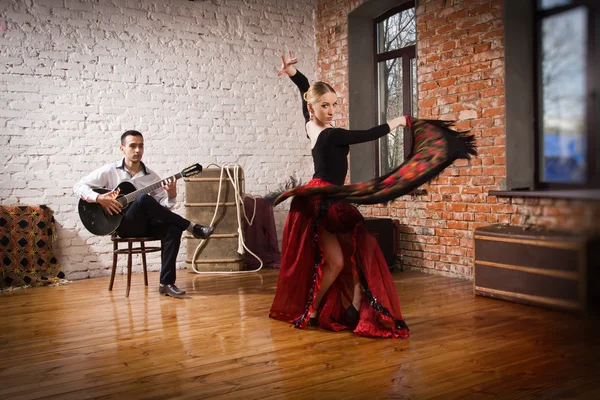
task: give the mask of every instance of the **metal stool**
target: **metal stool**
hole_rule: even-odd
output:
[[[145,242],[154,241],[160,241],[160,239],[153,237],[129,238],[122,238],[114,234],[110,236],[113,243],[113,260],[109,290],[112,291],[117,265],[117,258],[119,254],[128,254],[127,271],[127,280],[126,297],[129,296],[131,282],[132,266],[132,254],[141,254],[143,267],[145,286],[148,286],[146,254],[160,251],[162,256],[162,246],[145,246]],[[127,243],[127,248],[119,249],[119,243]],[[139,242],[139,247],[133,247],[133,244]]]

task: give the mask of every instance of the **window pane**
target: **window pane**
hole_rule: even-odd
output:
[[[410,46],[415,45],[416,41],[415,9],[411,8],[394,15],[377,24],[378,39],[377,42],[377,52],[378,54]]]
[[[600,73],[597,65],[593,67],[593,72],[595,83],[594,90],[595,96],[595,100],[592,106],[594,108],[588,122],[594,130],[590,139],[595,141],[595,152],[593,147],[592,149],[593,155],[591,156],[596,167],[589,179],[590,181],[594,181],[598,187],[600,184],[600,99],[598,99],[598,94],[600,91]],[[600,33],[600,4],[597,4],[594,13],[594,33],[595,37],[593,39],[596,44],[594,51],[595,53],[593,56],[595,60],[600,60]],[[588,130],[588,138],[590,133]],[[592,144],[589,142],[588,146]]]
[[[583,183],[586,179],[586,130],[585,111],[587,39],[587,13],[585,8],[581,7],[543,19],[542,21],[541,32],[542,47],[541,74],[541,109],[543,113],[541,132],[541,173],[541,181],[548,182]]]
[[[572,3],[572,0],[539,0],[538,3],[538,8],[542,10],[550,9],[555,7],[567,5]]]
[[[412,58],[410,63],[411,67],[411,80],[412,96],[412,100],[411,115],[416,118],[418,115],[418,106],[417,83],[417,74],[416,59]]]
[[[384,123],[389,119],[394,118],[403,114],[403,94],[402,79],[403,75],[401,58],[397,58],[378,63],[378,71],[379,93],[378,106],[380,123]],[[403,129],[399,128],[391,132],[380,140],[380,168],[381,174],[385,174],[403,161]]]

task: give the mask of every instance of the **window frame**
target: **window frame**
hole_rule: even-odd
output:
[[[373,67],[375,63],[371,61],[374,53],[373,20],[400,5],[408,4],[416,9],[419,1],[411,0],[369,0],[350,11],[347,16],[348,30],[347,42],[348,50],[348,125],[350,129],[368,129],[378,124],[377,108],[373,106],[377,100]],[[367,181],[376,177],[375,170],[375,157],[377,141],[350,145],[350,183],[355,183]]]
[[[596,139],[597,116],[593,114],[594,106],[594,93],[598,92],[597,88],[598,82],[592,69],[596,51],[594,34],[597,15],[600,11],[598,7],[589,2],[574,0],[572,4],[558,6],[541,11],[535,4],[535,52],[536,72],[535,80],[536,84],[535,97],[535,114],[536,118],[535,131],[535,188],[541,190],[574,190],[600,187],[598,180],[597,167],[597,161],[595,151],[597,146]],[[587,145],[586,152],[586,181],[581,183],[555,182],[547,182],[542,180],[543,171],[541,170],[543,150],[543,143],[541,142],[542,132],[541,133],[543,119],[541,106],[542,100],[541,75],[542,37],[541,31],[543,19],[575,9],[581,7],[588,7],[587,35],[588,39],[587,44],[586,77],[587,87],[585,97],[585,105],[586,109],[584,119],[586,123],[585,137]]]
[[[595,154],[598,149],[598,137],[594,134],[598,127],[598,117],[590,121],[596,109],[596,115],[600,115],[598,100],[599,71],[594,71],[595,60],[599,57],[600,50],[591,51],[600,41],[600,7],[587,0],[574,0],[575,4],[557,7],[542,11],[537,11],[537,0],[521,2],[504,2],[505,81],[506,178],[506,188],[490,191],[490,195],[521,196],[528,192],[535,192],[541,197],[571,196],[575,198],[590,197],[581,192],[589,192],[593,198],[597,198],[600,181],[598,166],[600,154]],[[539,65],[540,47],[538,17],[581,6],[595,7],[589,18],[596,18],[596,22],[588,24],[588,65],[587,72],[588,92],[586,98],[586,114],[588,148],[586,152],[588,169],[586,183],[541,182],[540,113]],[[594,31],[594,24],[598,29]]]
[[[373,19],[373,55],[374,65],[373,84],[377,93],[380,87],[379,83],[378,64],[398,57],[402,60],[403,80],[402,84],[403,88],[403,115],[408,114],[412,115],[412,92],[406,88],[410,89],[412,77],[411,70],[411,59],[416,59],[416,39],[413,45],[382,53],[378,53],[378,24],[398,13],[414,8],[415,10],[415,28],[416,26],[416,10],[417,4],[412,2],[407,2],[391,8],[382,14]],[[403,154],[405,159],[410,155],[412,144],[412,137],[408,129],[403,129]],[[385,138],[379,138],[375,150],[375,176],[381,176],[381,142]],[[376,111],[379,115],[378,105]],[[412,83],[416,85],[417,81]]]

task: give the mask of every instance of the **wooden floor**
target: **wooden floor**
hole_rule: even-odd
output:
[[[358,337],[348,332],[331,332],[317,329],[297,330],[288,324],[267,318],[275,287],[277,271],[271,270],[240,276],[198,276],[180,270],[177,284],[191,295],[185,300],[159,297],[157,290],[158,274],[150,273],[150,287],[144,287],[142,275],[134,275],[131,296],[125,299],[125,277],[118,276],[113,292],[108,292],[108,277],[73,282],[63,286],[30,289],[0,293],[0,399],[55,397],[63,399],[106,398],[134,399],[139,398],[231,399],[278,398],[293,399],[474,398],[479,399],[600,398],[600,325],[597,320],[473,296],[471,282],[410,272],[394,273],[405,319],[412,330],[410,340],[373,339]]]

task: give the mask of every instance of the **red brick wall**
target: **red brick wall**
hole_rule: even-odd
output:
[[[519,225],[538,224],[556,228],[578,231],[600,231],[600,204],[591,202],[530,198],[501,198],[487,195],[489,190],[503,189],[505,183],[504,58],[502,0],[420,0],[417,10],[417,50],[419,109],[419,117],[458,120],[457,129],[470,129],[477,139],[479,156],[469,161],[459,160],[439,177],[423,187],[428,194],[417,196],[405,196],[386,206],[362,207],[365,216],[388,216],[398,219],[404,228],[399,241],[406,267],[425,269],[432,272],[471,278],[473,262],[473,232],[476,227],[497,223]],[[318,52],[317,65],[318,78],[327,81],[333,85],[342,101],[340,126],[348,126],[347,40],[347,14],[365,1],[318,0],[316,35]]]

